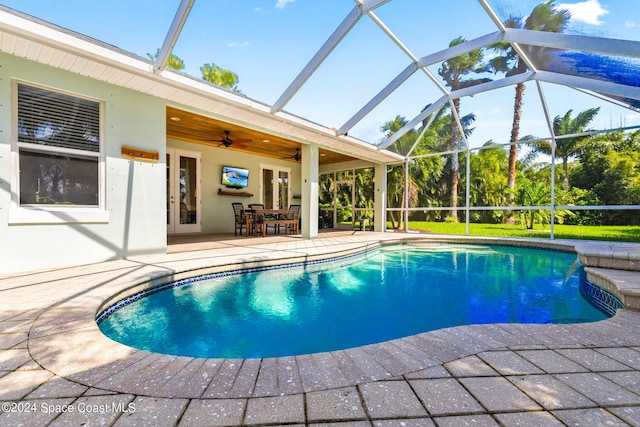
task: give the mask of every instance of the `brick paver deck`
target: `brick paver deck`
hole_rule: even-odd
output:
[[[0,426],[92,425],[139,426],[339,425],[358,426],[485,426],[640,425],[640,312],[632,309],[619,310],[616,317],[597,323],[568,325],[474,325],[429,332],[384,343],[340,351],[292,357],[242,360],[202,359],[155,354],[128,348],[101,335],[94,318],[109,297],[148,279],[168,275],[179,278],[192,269],[216,270],[318,257],[361,250],[382,240],[412,238],[416,236],[370,233],[328,234],[312,241],[291,237],[252,239],[226,239],[174,242],[167,254],[4,277],[0,277]],[[535,245],[575,247],[593,277],[633,305],[640,286],[640,245],[557,241],[535,241]],[[458,241],[484,241],[488,239],[454,238]]]

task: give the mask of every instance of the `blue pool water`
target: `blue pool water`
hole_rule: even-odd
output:
[[[200,281],[162,291],[126,305],[100,322],[100,330],[114,340],[138,348],[161,353],[199,357],[248,358],[287,356],[342,349],[384,341],[451,326],[493,323],[560,323],[598,321],[608,317],[583,298],[580,291],[581,269],[574,254],[542,250],[496,246],[439,244],[433,245],[385,247],[357,257],[315,265],[257,272]]]

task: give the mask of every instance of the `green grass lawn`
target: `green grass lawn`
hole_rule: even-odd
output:
[[[561,239],[599,240],[633,242],[640,242],[640,226],[590,226],[568,225],[554,225],[554,238]],[[524,226],[518,225],[490,224],[481,224],[471,223],[469,227],[470,235],[479,236],[535,237],[544,238],[550,238],[550,225],[543,226],[536,225],[533,230],[527,230]],[[417,222],[409,221],[409,230],[437,234],[450,234],[465,235],[465,223],[425,222]]]

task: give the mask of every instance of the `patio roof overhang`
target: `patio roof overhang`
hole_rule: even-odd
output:
[[[292,153],[302,144],[317,143],[320,149],[332,154],[328,158],[337,161],[360,159],[376,163],[391,163],[401,161],[403,157],[385,150],[381,151],[370,144],[345,135],[338,136],[335,130],[285,112],[273,112],[270,106],[239,94],[228,91],[210,83],[167,68],[154,73],[154,64],[149,60],[121,50],[115,47],[36,19],[0,5],[0,51],[5,53],[156,97],[165,99],[169,107],[211,119],[211,127],[214,136],[220,135],[223,129],[222,122],[237,128],[244,128],[246,133],[261,136],[267,134],[280,139]]]

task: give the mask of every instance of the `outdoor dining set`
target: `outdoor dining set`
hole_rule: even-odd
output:
[[[235,235],[242,234],[244,229],[245,236],[266,236],[268,229],[270,228],[274,229],[274,235],[283,231],[289,234],[298,234],[300,205],[292,205],[287,209],[265,209],[263,204],[249,204],[246,210],[243,203],[235,202],[232,205],[234,212],[234,221],[235,225],[234,230]]]

